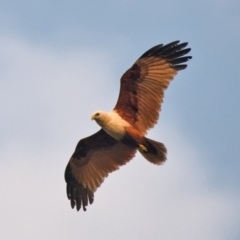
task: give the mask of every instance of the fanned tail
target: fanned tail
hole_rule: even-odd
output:
[[[163,143],[158,142],[151,139],[145,138],[146,143],[141,149],[141,147],[138,149],[139,151],[145,159],[154,164],[160,165],[163,164],[166,160],[167,150]]]

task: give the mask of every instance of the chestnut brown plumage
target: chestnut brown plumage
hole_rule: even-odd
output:
[[[142,156],[152,163],[160,165],[166,160],[167,150],[163,144],[145,137],[147,131],[157,123],[164,95],[164,91],[179,70],[185,69],[187,65],[183,64],[193,57],[185,56],[191,49],[186,47],[188,43],[179,43],[179,40],[166,45],[160,44],[150,49],[146,52],[134,63],[132,67],[125,72],[122,77],[120,91],[117,103],[113,111],[109,113],[98,111],[91,116],[102,128],[100,131],[86,138],[80,140],[69,162],[65,171],[65,180],[67,184],[67,196],[71,203],[72,208],[76,207],[77,211],[82,207],[85,212],[88,203],[92,204],[94,199],[94,193],[108,175],[110,173],[116,170],[121,166],[125,164],[133,158],[137,150],[142,154]]]

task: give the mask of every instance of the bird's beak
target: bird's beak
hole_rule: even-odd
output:
[[[91,118],[91,120],[94,120],[94,115],[92,115]]]

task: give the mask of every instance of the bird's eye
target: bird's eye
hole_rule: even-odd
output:
[[[99,116],[100,114],[101,113],[96,113],[96,116]]]

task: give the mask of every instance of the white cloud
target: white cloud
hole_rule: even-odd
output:
[[[1,110],[4,114],[0,121],[7,136],[1,137],[2,147],[0,154],[1,163],[0,174],[0,186],[2,192],[0,213],[1,239],[137,239],[194,240],[199,239],[212,240],[226,239],[239,215],[238,203],[240,198],[233,190],[219,189],[211,181],[211,170],[200,161],[204,156],[204,150],[197,147],[184,137],[184,133],[175,125],[171,125],[161,122],[161,139],[166,145],[168,149],[168,160],[164,166],[159,167],[150,164],[139,155],[132,161],[120,170],[109,176],[101,187],[96,193],[94,205],[88,207],[87,213],[70,210],[70,204],[66,197],[63,177],[64,169],[78,139],[94,132],[98,127],[90,121],[90,115],[99,105],[106,109],[111,107],[109,96],[111,89],[107,86],[111,79],[111,66],[112,59],[106,53],[92,49],[79,49],[74,52],[55,52],[42,46],[33,46],[17,39],[4,38],[0,43],[2,47],[0,54],[5,70],[3,77],[3,87],[1,91],[1,97],[6,103],[1,105]],[[156,127],[150,135],[159,140],[159,127]]]

